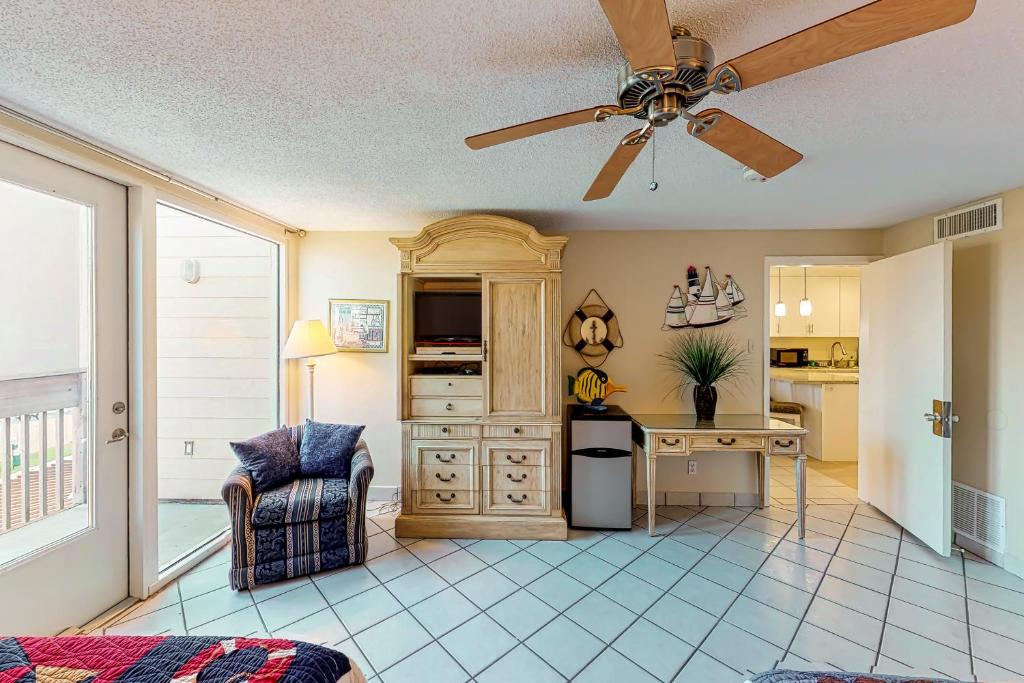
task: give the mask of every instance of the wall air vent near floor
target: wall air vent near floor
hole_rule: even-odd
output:
[[[952,493],[953,499],[953,531],[998,553],[1005,552],[1005,499],[955,481],[954,480]]]
[[[934,222],[934,241],[952,240],[976,234],[998,230],[1002,228],[1002,198],[998,197],[959,208],[935,217]]]

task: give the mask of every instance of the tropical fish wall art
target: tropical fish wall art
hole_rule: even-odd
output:
[[[580,370],[575,377],[568,375],[568,394],[576,396],[578,403],[587,405],[596,410],[602,410],[606,409],[602,404],[607,397],[614,393],[627,391],[627,387],[623,385],[617,385],[611,382],[607,373],[599,369],[587,367]]]
[[[705,267],[703,283],[698,274],[697,268],[691,265],[687,271],[687,282],[685,294],[680,285],[674,286],[667,306],[662,330],[708,327],[727,323],[745,310],[742,305],[746,297],[739,285],[731,275],[727,274],[724,282],[719,283],[715,278],[709,266]]]

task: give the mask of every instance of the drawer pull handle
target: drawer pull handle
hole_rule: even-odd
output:
[[[672,440],[671,443],[667,438],[662,438],[660,442],[664,445],[673,446],[679,445],[682,439],[677,438]]]
[[[523,494],[519,499],[513,497],[512,494],[507,494],[507,499],[512,502],[517,504],[521,504],[527,501],[527,494]]]
[[[446,434],[449,432],[449,428],[447,426],[443,426],[441,429],[441,432],[445,434]]]
[[[448,403],[445,405],[445,409],[449,411],[451,411],[455,408],[454,407],[452,403]]]
[[[528,458],[524,455],[519,458],[514,460],[511,454],[507,454],[506,459],[510,462],[514,464],[524,464]]]
[[[436,478],[443,482],[449,482],[453,481],[456,477],[456,473],[453,472],[448,478],[444,478],[439,472],[435,474]]]
[[[722,437],[718,437],[717,442],[723,445],[732,445],[736,443],[736,438],[732,438],[726,439]]]
[[[437,499],[445,503],[449,503],[454,501],[456,497],[456,493],[452,493],[446,498],[442,497],[441,493],[436,493]]]
[[[512,474],[510,472],[506,475],[509,480],[518,483],[523,483],[527,478],[527,474],[523,473],[519,478],[514,478]]]
[[[522,430],[521,429],[520,427],[514,427],[513,429],[513,433],[516,434],[520,434]]]
[[[782,443],[780,439],[776,439],[773,443],[777,446],[784,447],[788,448],[793,446],[795,442],[792,438],[785,443]]]
[[[450,453],[448,458],[443,457],[442,453],[435,453],[435,458],[444,463],[451,463],[455,461],[455,453]]]

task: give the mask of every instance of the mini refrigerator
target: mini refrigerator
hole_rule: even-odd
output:
[[[632,421],[628,413],[616,406],[608,406],[607,411],[593,411],[582,405],[570,406],[569,453],[570,480],[569,501],[569,525],[575,528],[630,529],[632,520]]]

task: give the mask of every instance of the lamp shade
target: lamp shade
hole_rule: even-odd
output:
[[[799,306],[799,312],[800,316],[805,317],[809,317],[812,313],[812,304],[810,300],[806,297],[800,301]]]
[[[320,319],[300,320],[295,322],[284,347],[282,357],[286,359],[293,359],[320,356],[336,353],[337,349]]]

